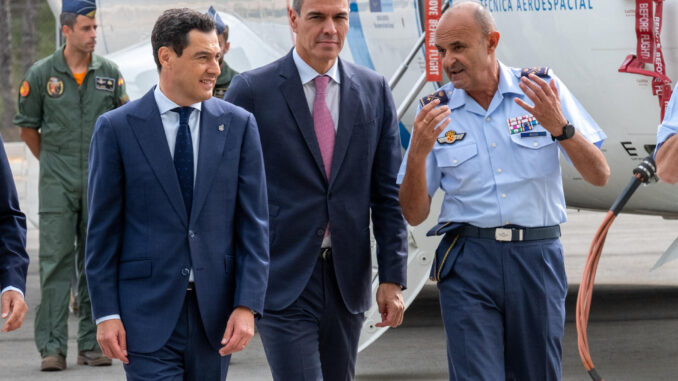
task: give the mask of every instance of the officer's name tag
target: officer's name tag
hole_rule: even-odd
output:
[[[521,133],[520,137],[522,138],[541,137],[546,136],[546,131],[532,131],[528,132],[525,132]]]
[[[114,90],[115,84],[115,80],[112,78],[105,77],[101,77],[97,76],[95,79],[95,85],[97,90],[101,90],[113,92]]]
[[[439,90],[439,91],[424,97],[420,99],[420,104],[422,107],[428,104],[434,100],[439,98],[440,102],[439,105],[445,105],[449,102],[449,98],[447,92],[443,90]]]

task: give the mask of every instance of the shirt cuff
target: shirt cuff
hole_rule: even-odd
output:
[[[0,293],[0,295],[3,294],[8,291],[15,291],[19,293],[24,297],[24,295],[23,291],[18,288],[11,286],[6,286]]]
[[[96,325],[97,325],[105,321],[110,320],[116,319],[121,320],[120,315],[116,314],[112,315],[108,315],[95,320]]]

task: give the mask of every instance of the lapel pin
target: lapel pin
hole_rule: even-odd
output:
[[[221,132],[225,131],[224,130],[224,126],[225,125],[221,124],[218,126],[218,130]]]

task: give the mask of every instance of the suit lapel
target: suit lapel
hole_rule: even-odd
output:
[[[213,106],[212,102],[209,100],[202,103],[202,108],[200,126],[200,141],[198,149],[198,162],[191,217],[192,222],[198,216],[210,191],[218,166],[222,164],[223,152],[230,128],[231,113],[219,113]]]
[[[139,143],[141,149],[156,177],[167,196],[172,206],[185,224],[189,223],[176,172],[171,155],[157,104],[154,97],[154,86],[141,100],[138,106],[141,112],[137,114],[132,114],[128,115],[129,122]]]
[[[325,179],[327,178],[325,172],[321,154],[314,128],[313,120],[308,105],[302,86],[300,77],[292,56],[291,51],[286,58],[281,63],[280,73],[283,78],[283,81],[280,87],[285,99],[301,133],[318,169]]]
[[[351,79],[352,75],[349,69],[339,59],[339,67],[341,79],[340,90],[340,109],[337,132],[332,161],[330,184],[331,186],[339,171],[345,157],[353,131],[353,127],[356,113],[359,109],[359,97],[358,84]]]

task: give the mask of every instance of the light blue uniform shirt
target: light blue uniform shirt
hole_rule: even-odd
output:
[[[530,115],[513,101],[516,96],[529,104],[533,104],[519,87],[520,69],[506,67],[499,61],[499,87],[486,111],[463,90],[455,89],[451,83],[442,87],[448,94],[451,121],[441,136],[452,130],[458,134],[465,133],[464,138],[451,144],[436,142],[432,151],[427,157],[426,168],[428,193],[431,197],[439,187],[445,194],[438,222],[462,222],[481,227],[496,227],[508,224],[532,227],[556,225],[567,221],[559,160],[560,146],[540,124],[533,126],[532,132],[542,133],[544,136],[522,137],[520,133],[510,135],[508,119]],[[552,75],[558,88],[563,112],[565,116],[581,135],[599,147],[607,136],[562,82]],[[406,170],[407,152],[398,175],[398,184],[402,182]]]
[[[672,95],[668,105],[665,111],[664,119],[658,129],[657,136],[657,145],[655,151],[654,156],[656,159],[656,153],[662,144],[672,136],[678,132],[678,111],[676,108],[676,90],[672,94]]]

